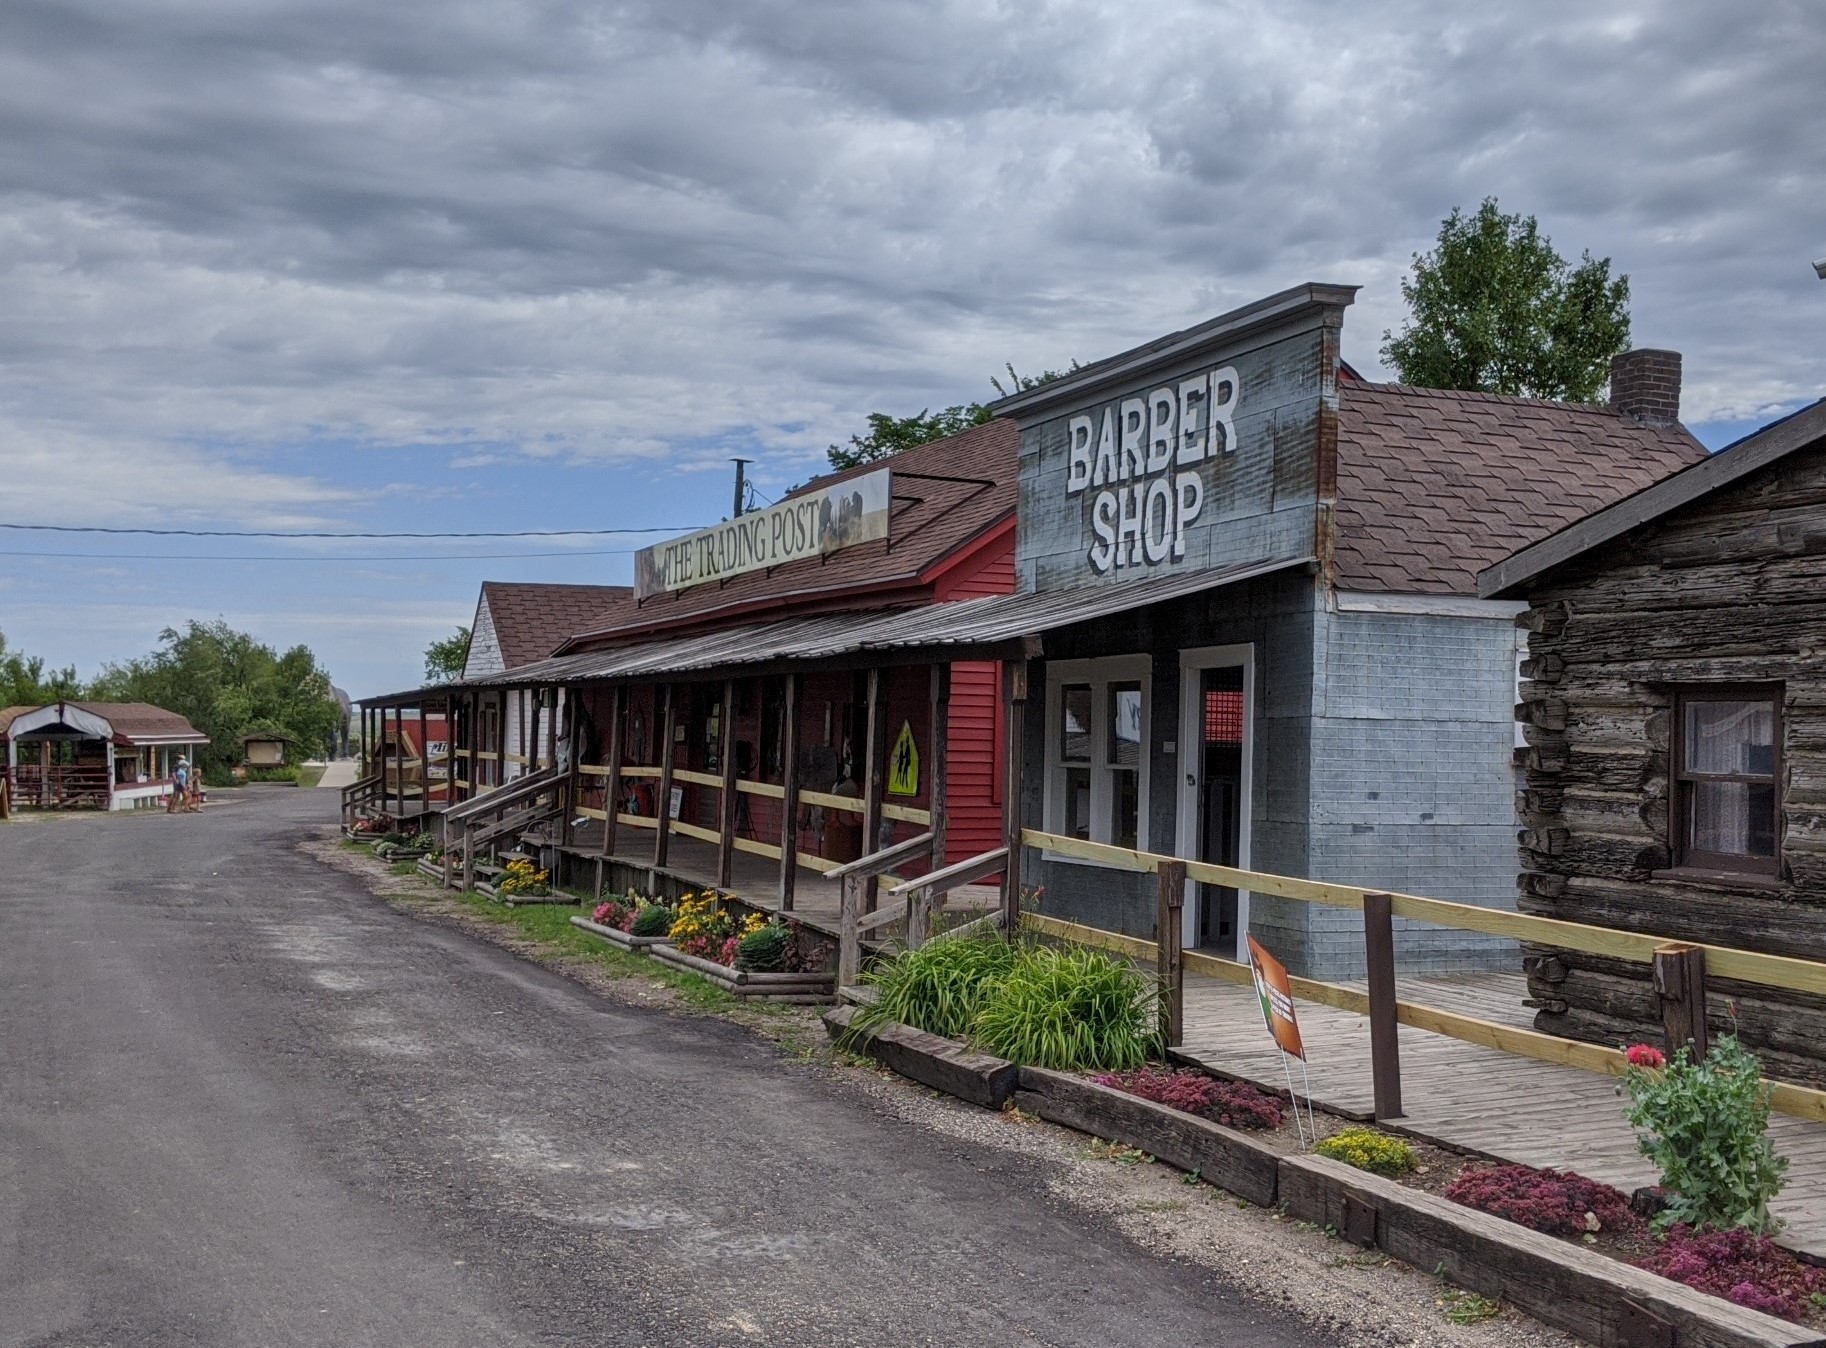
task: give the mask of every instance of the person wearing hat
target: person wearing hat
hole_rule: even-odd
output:
[[[180,755],[177,761],[174,772],[174,793],[168,797],[167,813],[188,809],[188,790],[190,775],[190,766],[187,757]]]

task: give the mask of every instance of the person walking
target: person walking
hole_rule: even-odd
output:
[[[188,813],[188,793],[190,777],[190,767],[187,757],[179,756],[174,772],[174,791],[168,798],[167,813],[183,811]]]

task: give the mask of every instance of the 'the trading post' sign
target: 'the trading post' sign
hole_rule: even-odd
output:
[[[862,543],[888,538],[891,470],[884,468],[789,498],[768,508],[641,550],[635,557],[636,594],[639,599],[685,590],[694,586],[825,554]]]

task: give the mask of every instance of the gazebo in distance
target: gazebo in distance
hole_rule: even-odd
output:
[[[173,792],[175,764],[180,756],[191,756],[210,741],[181,715],[147,703],[75,702],[66,700],[38,707],[12,707],[0,712],[0,751],[4,752],[6,779],[12,804],[52,809],[126,810],[160,803]]]

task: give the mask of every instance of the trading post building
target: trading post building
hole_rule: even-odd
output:
[[[992,423],[854,474],[815,481],[748,526],[742,516],[713,541],[676,540],[641,559],[634,596],[541,661],[409,695],[453,707],[460,784],[468,701],[514,685],[561,707],[550,774],[572,773],[565,845],[612,859],[616,877],[675,870],[763,907],[792,905],[802,869],[816,877],[898,847],[894,874],[962,866],[1013,843],[1012,883],[1044,913],[1146,938],[1157,921],[1154,877],[1067,853],[1075,841],[1500,907],[1514,906],[1518,601],[1478,598],[1477,573],[1506,556],[1705,457],[1679,424],[1647,424],[1610,408],[1367,383],[1340,361],[1340,333],[1355,288],[1307,283],[1003,399]],[[1183,942],[1231,956],[1251,930],[1300,974],[1351,977],[1364,959],[1358,914],[1198,884],[1183,907]],[[1402,968],[1417,972],[1516,966],[1510,944],[1419,925],[1397,935]],[[1626,403],[1631,366],[1623,361],[1614,392]]]

